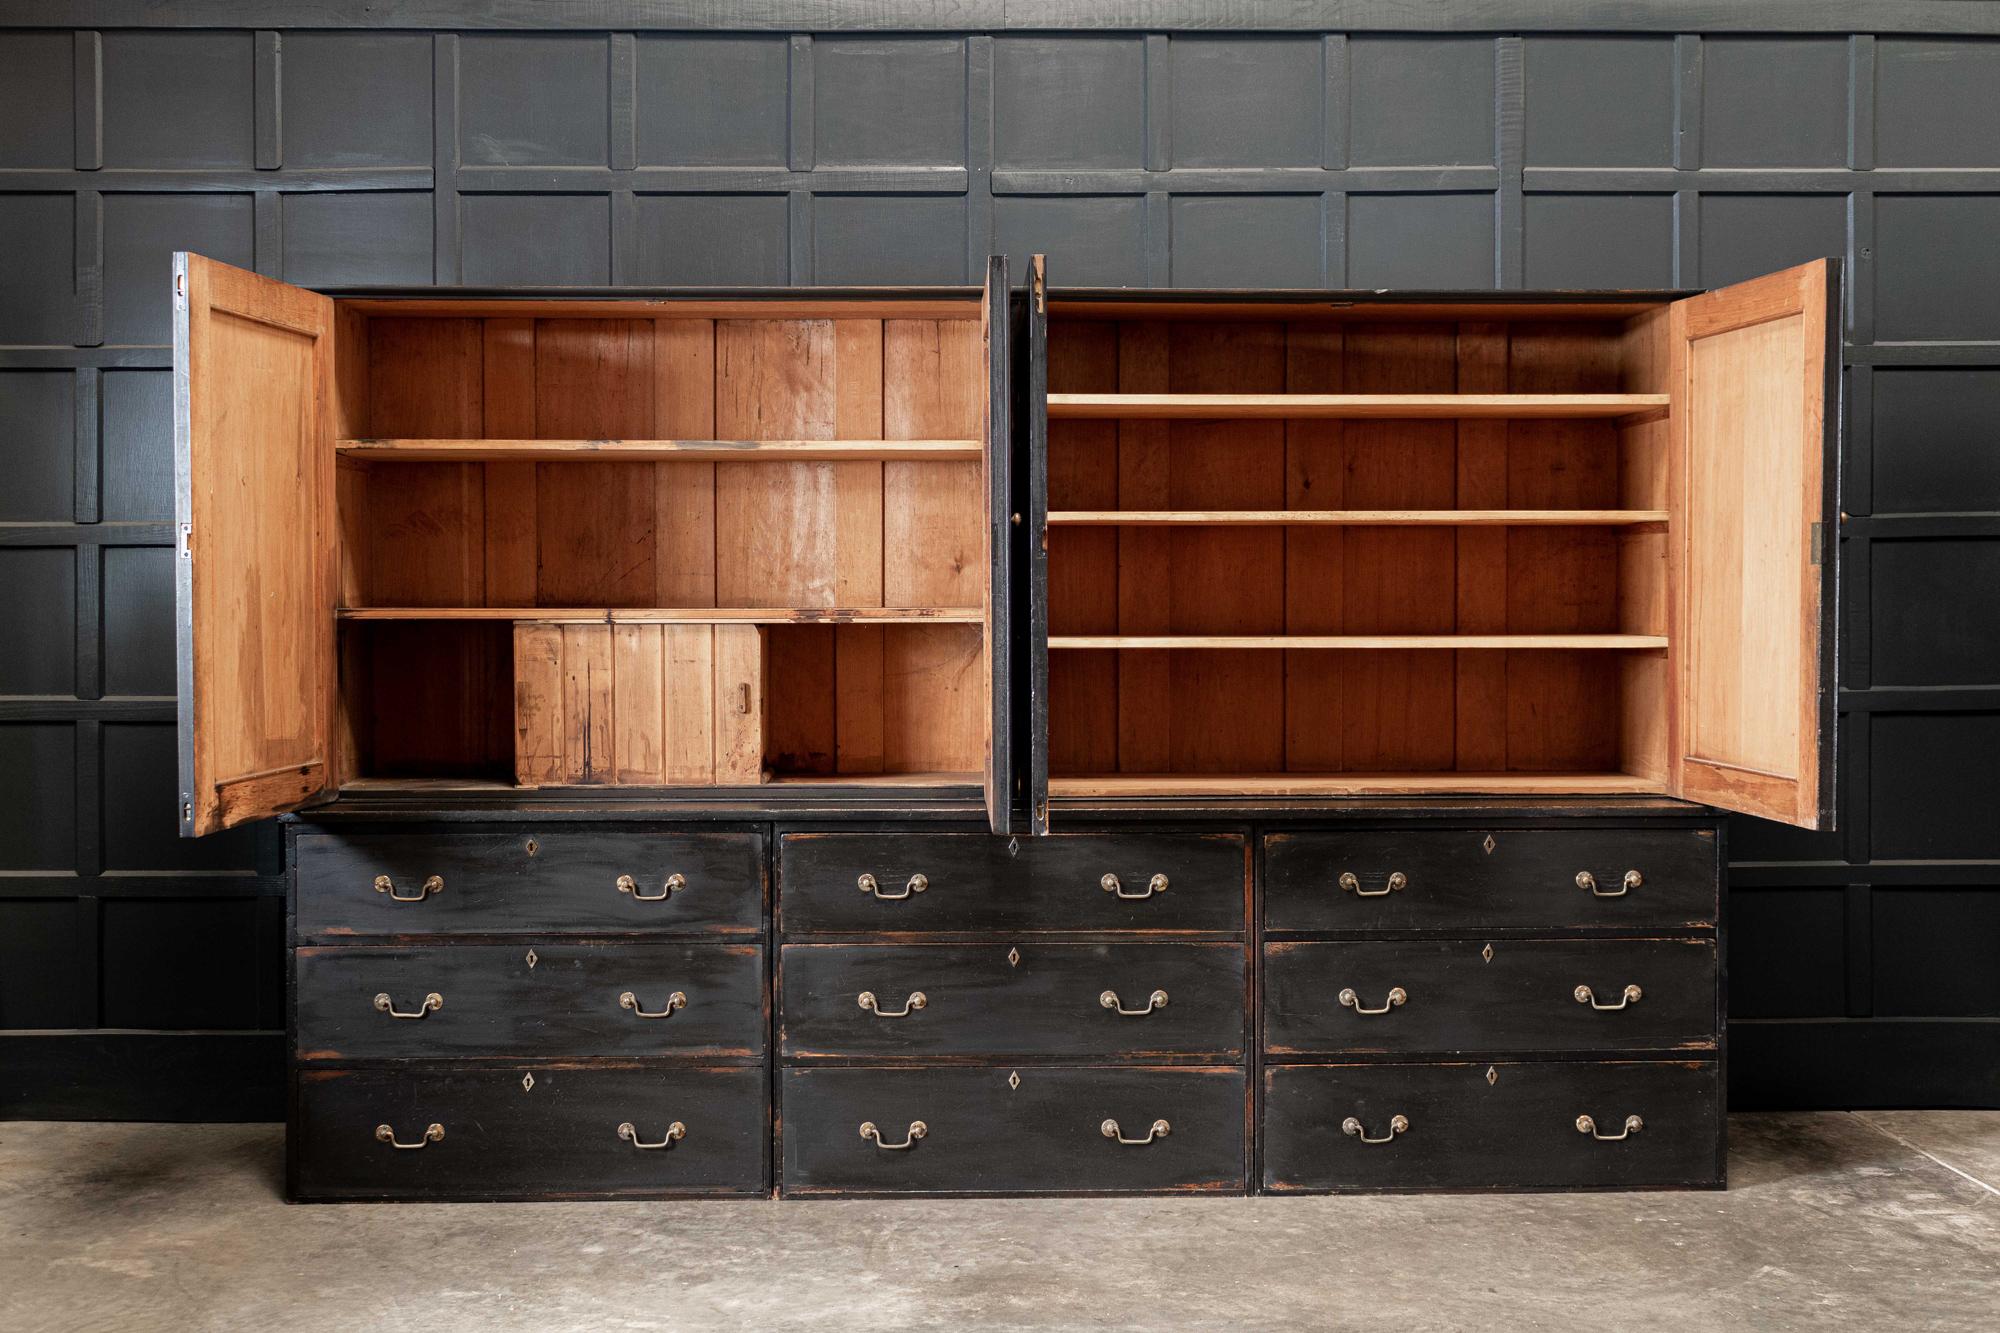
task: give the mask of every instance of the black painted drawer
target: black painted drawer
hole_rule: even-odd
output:
[[[963,1068],[848,1068],[786,1069],[782,1075],[783,1189],[789,1195],[839,1192],[1064,1193],[1201,1190],[1239,1192],[1245,1187],[1245,1075],[1241,1069]],[[1141,1144],[1122,1143],[1103,1132],[1110,1121],[1121,1138],[1147,1140],[1160,1120],[1168,1131]],[[908,1141],[913,1121],[926,1131],[906,1149],[884,1147]],[[862,1136],[861,1125],[875,1125],[880,1141]]]
[[[627,932],[643,931],[760,933],[763,904],[762,838],[754,832],[690,833],[661,828],[597,825],[538,829],[522,826],[464,832],[354,835],[304,831],[296,837],[297,931],[304,938],[468,933]],[[426,892],[425,883],[434,877],[440,886]],[[673,876],[685,882],[669,891]]]
[[[1264,1048],[1273,1054],[1389,1052],[1665,1050],[1714,1048],[1717,1023],[1716,957],[1711,941],[1672,939],[1534,940],[1273,943],[1266,946]],[[1580,985],[1591,988],[1587,1000],[1576,997]],[[1627,1000],[1627,987],[1638,987],[1638,997]],[[1392,1004],[1394,990],[1405,998]]]
[[[785,934],[998,931],[1012,933],[1113,930],[1243,932],[1247,924],[1248,841],[1241,835],[1072,835],[1011,839],[979,834],[910,835],[813,833],[783,835],[779,846],[780,922]]]
[[[1030,940],[1020,944],[784,945],[782,952],[781,1052],[787,1057],[1075,1057],[1146,1060],[1172,1056],[1241,1060],[1245,1045],[1245,952],[1242,944],[1041,944]]]
[[[1719,1070],[1714,1062],[1479,1063],[1272,1066],[1265,1068],[1264,1187],[1269,1190],[1513,1188],[1526,1189],[1721,1185]],[[1611,1142],[1595,1135],[1627,1135]],[[1627,1134],[1628,1116],[1640,1118]]]
[[[1717,841],[1710,830],[1677,828],[1583,829],[1502,829],[1273,833],[1265,836],[1265,923],[1267,930],[1322,933],[1335,931],[1614,928],[1659,931],[1714,924],[1718,900]],[[1627,872],[1638,872],[1639,882],[1627,887]]]
[[[762,946],[748,944],[538,943],[300,948],[295,951],[296,1030],[299,1056],[307,1060],[463,1056],[681,1056],[752,1059],[763,1054],[768,1026],[764,1001]]]
[[[765,1188],[766,1144],[770,1130],[764,1070],[757,1067],[716,1068],[652,1065],[499,1067],[482,1069],[418,1064],[395,1069],[311,1070],[299,1074],[293,1124],[294,1196],[301,1199],[452,1198],[697,1193],[756,1193]],[[628,1122],[638,1142],[672,1144],[669,1148],[643,1150],[619,1133]],[[398,1149],[377,1136],[386,1124],[399,1143],[423,1143],[422,1148]],[[428,1142],[425,1130],[435,1123],[443,1137]],[[676,1121],[685,1131],[677,1140],[668,1136]]]

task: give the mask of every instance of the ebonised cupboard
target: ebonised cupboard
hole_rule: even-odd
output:
[[[175,264],[183,833],[284,813],[292,879],[290,1195],[297,1200],[1683,1187],[1723,1183],[1723,810],[1822,827],[1831,819],[1839,295],[1831,260],[1710,293],[1139,292],[1050,289],[1039,256],[1021,293],[996,259],[981,289],[313,294],[185,254]]]

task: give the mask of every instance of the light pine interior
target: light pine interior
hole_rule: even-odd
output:
[[[341,538],[342,765],[348,780],[466,778],[536,784],[711,785],[795,779],[978,782],[987,747],[986,330],[979,303],[971,301],[506,304],[344,302],[339,306],[337,507]]]
[[[1666,306],[1288,308],[1076,303],[1051,314],[1049,458],[1050,788],[1052,795],[1264,793],[1300,795],[1470,791],[1665,791],[1668,771],[1668,346]],[[1426,395],[1416,402],[1321,401],[1296,395]]]

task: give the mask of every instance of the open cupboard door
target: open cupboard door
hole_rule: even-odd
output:
[[[194,837],[300,806],[330,791],[334,682],[333,383],[333,306],[329,298],[190,254],[174,255],[175,446],[181,834]]]
[[[1048,801],[1049,774],[1048,523],[1048,349],[1046,257],[1037,253],[1030,259],[1028,305],[1028,477],[1027,552],[1029,623],[1027,642],[1031,729],[1028,806],[1031,833],[1049,834]]]
[[[1014,787],[1012,749],[1011,662],[1013,647],[1010,568],[1014,537],[1011,461],[1013,397],[1011,371],[1012,328],[1007,260],[1005,255],[989,257],[982,310],[989,385],[984,456],[986,471],[988,574],[985,596],[985,667],[989,709],[984,777],[984,798],[991,830],[996,834],[1013,833]]]
[[[1673,445],[1670,482],[1677,528],[1672,602],[1675,688],[1671,790],[1684,798],[1805,828],[1834,826],[1836,584],[1840,339],[1838,261],[1822,260],[1677,302],[1672,311]]]

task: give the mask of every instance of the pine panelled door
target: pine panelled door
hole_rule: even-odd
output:
[[[278,815],[290,856],[289,1193],[295,1200],[1716,1187],[1724,1182],[1724,812],[1820,830],[1833,824],[1840,279],[1831,259],[1701,293],[1061,289],[1036,255],[1018,289],[998,256],[979,287],[312,291],[184,253],[173,263],[182,832],[191,837]]]

